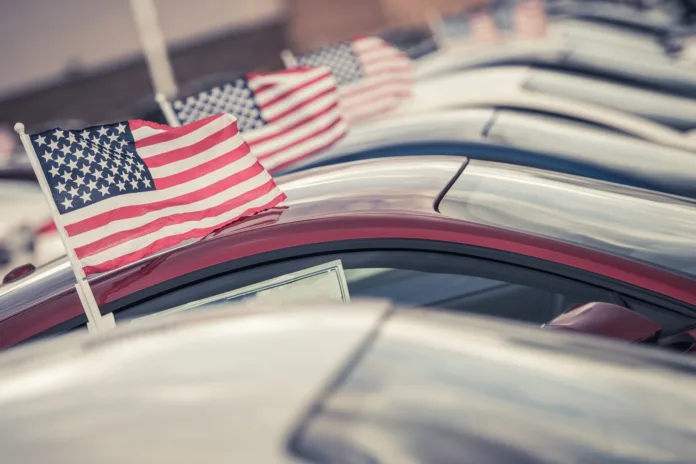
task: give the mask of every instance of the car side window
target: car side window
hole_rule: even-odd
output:
[[[287,291],[289,282],[304,271],[335,262],[339,262],[346,284],[349,298],[384,298],[400,304],[442,308],[542,324],[574,306],[592,301],[614,302],[611,292],[561,277],[531,269],[453,254],[419,251],[386,250],[337,253],[292,259],[221,275],[180,288],[114,313],[117,320],[138,318],[177,308],[189,309],[226,300],[238,290],[256,289],[276,288],[279,278]],[[331,279],[320,285],[334,285]]]

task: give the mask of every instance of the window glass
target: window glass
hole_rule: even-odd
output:
[[[172,311],[189,309],[226,300],[237,300],[251,296],[276,301],[294,301],[312,299],[323,299],[384,298],[400,304],[443,308],[531,322],[538,324],[546,322],[577,304],[595,301],[614,302],[610,292],[537,271],[450,254],[412,251],[371,251],[367,252],[352,252],[296,259],[262,266],[213,278],[172,292],[116,313],[117,319],[130,319]]]
[[[472,160],[439,205],[440,212],[448,216],[483,224],[514,229],[560,240],[643,262],[691,277],[696,277],[696,248],[693,243],[696,229],[696,202],[669,195],[557,173],[516,166]]]
[[[309,301],[349,302],[350,298],[345,275],[340,260],[336,260],[321,265],[315,266],[234,290],[195,301],[145,317],[144,318],[158,317],[203,306],[218,304],[224,302],[237,302],[253,300],[263,303],[282,303]]]

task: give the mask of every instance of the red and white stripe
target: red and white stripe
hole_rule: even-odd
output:
[[[144,121],[129,121],[137,153],[147,166],[153,178],[156,190],[126,194],[112,197],[61,216],[71,245],[83,267],[85,274],[103,272],[118,268],[190,239],[202,237],[222,226],[237,219],[275,206],[285,198],[267,171],[262,167],[238,132],[236,117],[224,114],[214,116],[177,128]]]
[[[254,90],[256,102],[267,125],[259,129],[244,131],[243,137],[251,147],[252,152],[270,172],[279,170],[308,157],[332,145],[346,134],[347,126],[342,117],[338,102],[339,98],[335,80],[328,68],[298,68],[267,74],[251,74],[247,76],[249,86]]]
[[[358,81],[339,88],[340,103],[344,118],[349,123],[359,122],[390,111],[394,109],[410,97],[414,81],[414,68],[410,59],[400,50],[377,37],[359,38],[352,42],[352,46],[363,68],[365,77]]]
[[[486,45],[500,42],[503,38],[491,13],[487,11],[478,11],[472,13],[469,19],[470,23],[471,31],[469,39],[473,45]]]
[[[515,33],[518,38],[524,38],[533,39],[546,37],[548,24],[545,6],[542,0],[522,0],[515,4],[513,12],[513,26]]]

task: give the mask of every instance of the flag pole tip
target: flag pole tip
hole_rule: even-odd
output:
[[[24,134],[25,130],[25,127],[23,123],[22,123],[19,122],[14,125],[14,129],[16,133],[20,135]]]

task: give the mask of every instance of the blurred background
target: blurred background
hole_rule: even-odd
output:
[[[95,2],[91,0],[63,0],[59,2],[26,0],[21,2],[3,2],[0,18],[0,125],[21,121],[30,126],[56,120],[108,121],[131,117],[134,106],[152,104],[152,89],[129,1]],[[452,13],[484,3],[476,0],[198,0],[156,0],[160,26],[167,42],[177,82],[184,87],[202,76],[239,71],[281,69],[280,53],[285,47],[299,52],[329,42],[401,27],[425,26],[428,12]]]

